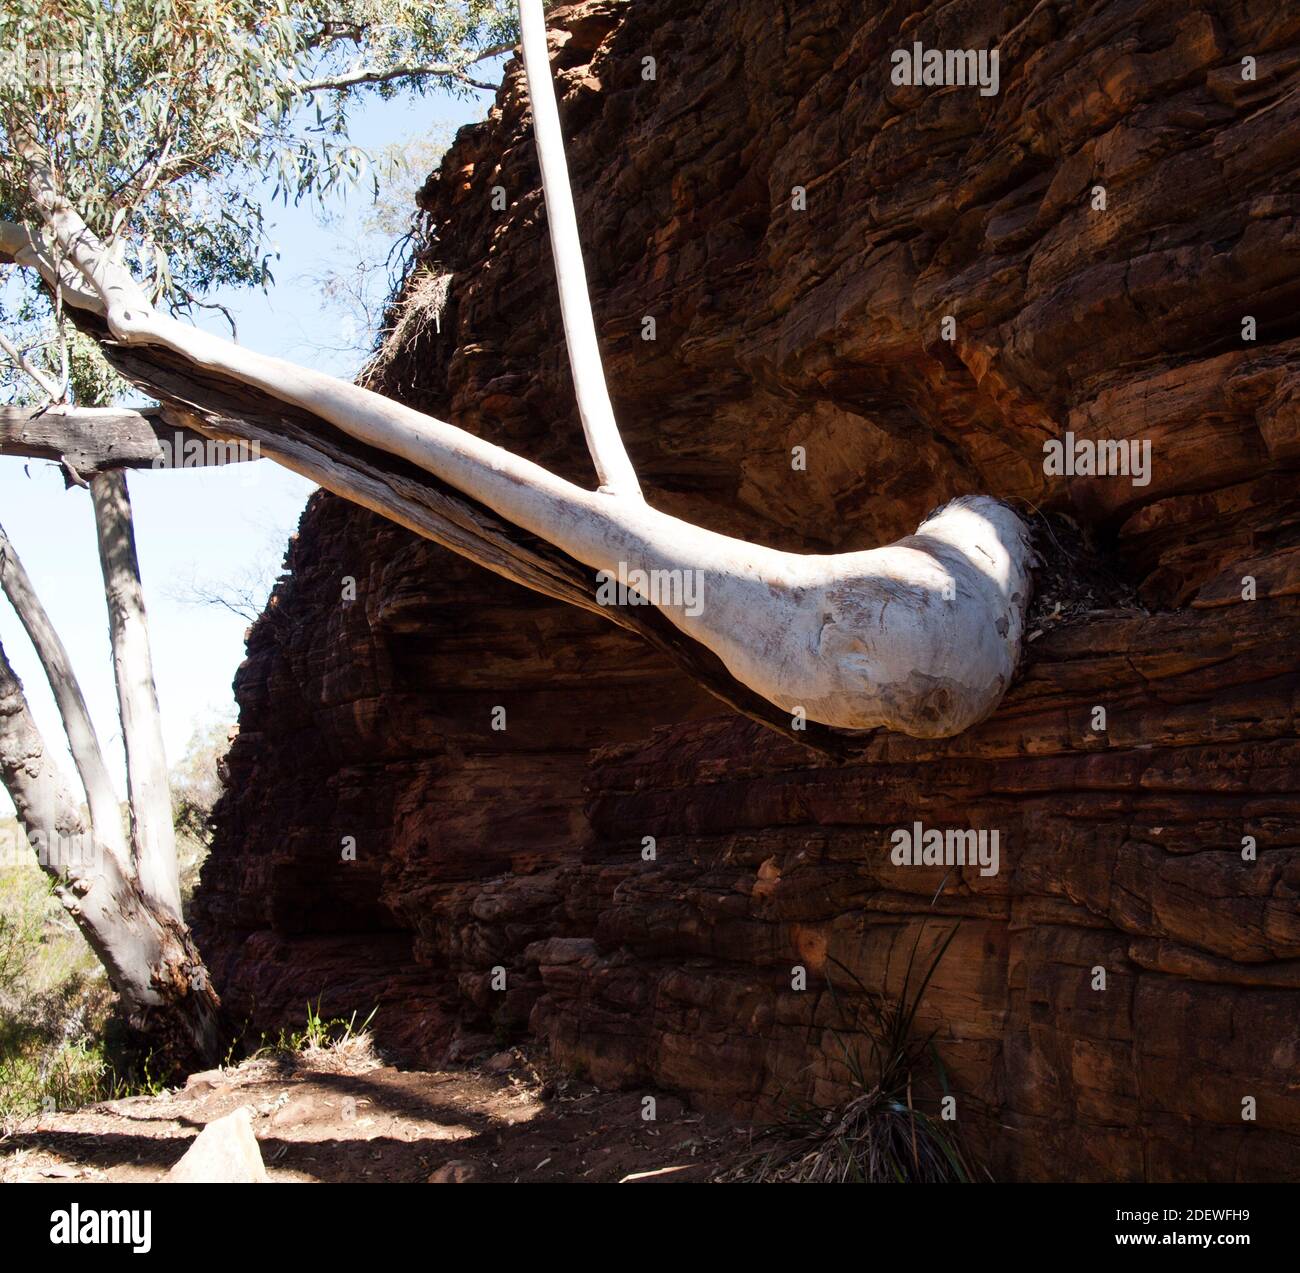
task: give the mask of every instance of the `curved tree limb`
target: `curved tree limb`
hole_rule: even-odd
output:
[[[1011,509],[992,499],[961,500],[925,523],[918,535],[872,552],[817,557],[779,552],[711,532],[652,509],[641,498],[581,489],[520,456],[358,386],[246,350],[140,305],[109,263],[97,261],[76,212],[60,206],[56,234],[88,279],[103,279],[109,332],[147,362],[165,351],[178,357],[192,380],[240,385],[315,417],[364,445],[408,461],[606,577],[695,581],[706,601],[695,611],[681,592],[666,600],[634,582],[628,593],[652,603],[681,631],[713,652],[735,680],[789,715],[796,728],[806,720],[856,731],[885,726],[923,737],[962,732],[992,711],[1009,685],[1018,660],[1030,590],[1031,553],[1025,526]]]
[[[64,301],[86,312],[102,314],[106,312],[104,303],[98,293],[87,288],[80,272],[67,260],[56,257],[42,237],[24,226],[0,220],[0,261],[35,270],[44,279],[52,294],[61,289]]]
[[[734,679],[714,653],[687,637],[654,607],[612,607],[598,603],[593,574],[572,558],[414,466],[387,453],[361,445],[312,416],[239,383],[195,376],[193,367],[157,348],[128,349],[107,339],[102,350],[115,369],[164,403],[161,417],[170,425],[189,428],[223,440],[257,444],[261,454],[327,489],[522,586],[583,609],[639,635],[727,706],[817,751],[838,756],[857,744],[852,737],[810,721],[797,730],[788,715]],[[102,321],[78,315],[79,326],[100,341],[107,336]]]
[[[959,499],[926,520],[916,535],[871,552],[818,556],[779,552],[724,536],[661,513],[617,484],[588,492],[509,451],[352,384],[238,347],[151,309],[136,283],[94,237],[48,175],[34,172],[31,196],[59,247],[103,301],[110,335],[130,350],[177,355],[199,381],[241,385],[333,426],[355,442],[409,462],[621,587],[618,604],[650,603],[686,636],[712,652],[738,682],[799,723],[806,720],[857,731],[885,727],[925,738],[959,733],[990,714],[1009,685],[1020,656],[1033,559],[1026,526],[1008,506],[984,496]],[[611,431],[587,431],[600,466],[617,434],[610,414]],[[538,135],[543,151],[559,139],[543,128]]]

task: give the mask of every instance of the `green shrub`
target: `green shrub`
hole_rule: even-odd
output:
[[[71,1109],[100,1100],[160,1088],[148,1071],[148,1061],[132,1061],[126,1030],[113,1018],[116,999],[97,960],[33,859],[30,863],[10,861],[0,867],[0,1130],[8,1130],[23,1120],[52,1109]],[[0,831],[17,833],[11,824]]]

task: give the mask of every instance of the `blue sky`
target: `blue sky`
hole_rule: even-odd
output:
[[[244,654],[245,619],[219,608],[181,599],[194,583],[239,583],[252,570],[276,568],[313,485],[266,460],[252,465],[128,474],[168,760],[179,761],[195,728],[236,717],[230,683]],[[80,488],[65,490],[62,477],[51,463],[0,457],[0,518],[66,645],[123,798],[125,791],[110,646],[89,494]],[[312,277],[331,265],[343,265],[369,203],[368,194],[354,192],[346,202],[334,201],[329,224],[321,224],[311,208],[275,205],[268,215],[281,258],[273,266],[277,282],[268,294],[252,291],[219,295],[237,319],[240,344],[337,374],[353,374],[360,358],[337,352],[344,339],[345,313],[325,299]],[[485,116],[493,98],[478,91],[468,102],[445,96],[357,103],[352,115],[352,139],[369,150],[439,134]],[[38,662],[11,608],[0,598],[0,640],[21,679],[48,745],[59,750],[70,776],[62,728]],[[228,336],[223,318],[204,314],[199,323]],[[486,63],[479,69],[491,80],[499,63]],[[0,815],[13,810],[0,790]]]

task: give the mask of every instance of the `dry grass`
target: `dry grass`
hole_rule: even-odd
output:
[[[304,1048],[301,1054],[314,1068],[352,1074],[360,1073],[380,1067],[383,1063],[377,1053],[372,1035],[367,1029],[363,1031],[320,1044],[313,1043]]]
[[[318,1001],[317,1005],[307,1004],[306,1027],[299,1031],[282,1030],[274,1039],[263,1036],[262,1043],[253,1054],[253,1058],[303,1058],[316,1070],[332,1070],[342,1073],[359,1073],[382,1065],[369,1026],[375,1015],[374,1011],[359,1025],[355,1011],[349,1019],[339,1018],[326,1019],[322,1017]]]
[[[823,1108],[804,1103],[792,1108],[786,1120],[755,1135],[756,1150],[724,1179],[756,1182],[807,1183],[972,1183],[981,1173],[965,1153],[954,1125],[925,1111],[913,1094],[933,1075],[947,1093],[946,1076],[933,1045],[933,1033],[921,1036],[916,1029],[916,1013],[931,979],[954,936],[955,928],[938,946],[923,970],[916,963],[922,933],[918,930],[897,1002],[868,989],[845,965],[831,961],[852,982],[856,993],[851,1004],[843,1001],[828,981],[839,1023],[829,1031],[841,1053],[851,1095],[837,1107]]]
[[[442,317],[445,311],[452,275],[435,267],[420,265],[390,310],[391,321],[384,332],[378,349],[368,361],[358,377],[358,385],[375,389],[398,356],[409,351],[418,339],[432,329],[440,334]]]

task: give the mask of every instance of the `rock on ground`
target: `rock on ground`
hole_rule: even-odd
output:
[[[250,1112],[247,1107],[242,1107],[206,1125],[179,1161],[166,1175],[163,1182],[187,1184],[227,1184],[268,1183],[268,1177],[252,1127]]]

